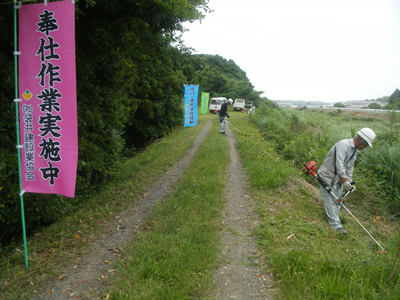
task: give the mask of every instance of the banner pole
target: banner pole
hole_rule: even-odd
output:
[[[16,6],[17,2],[18,1],[14,0],[14,61],[15,69],[14,73],[15,81],[15,100],[16,126],[17,143],[18,161],[18,168],[19,178],[20,192],[19,196],[20,196],[21,211],[22,227],[23,238],[25,259],[25,266],[27,270],[29,266],[28,261],[28,256],[26,236],[25,222],[24,207],[24,202],[23,197],[24,191],[22,190],[21,169],[21,157],[20,134],[19,112],[18,85],[18,57],[21,53],[18,52],[18,46],[17,23],[17,11],[21,6],[21,2]]]

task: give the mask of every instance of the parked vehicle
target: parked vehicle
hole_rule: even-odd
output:
[[[250,101],[246,103],[245,106],[245,110],[250,111],[248,110],[252,110],[253,106],[253,103],[254,102]]]
[[[245,100],[243,99],[236,99],[233,105],[233,110],[236,111],[244,111],[245,107]]]
[[[210,113],[214,113],[214,114],[218,113],[218,112],[221,108],[222,103],[227,102],[227,98],[223,97],[213,97],[215,98],[211,98],[210,105],[209,104],[209,109]]]

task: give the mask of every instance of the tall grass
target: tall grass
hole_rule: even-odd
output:
[[[243,134],[237,134],[240,151],[244,159],[245,166],[249,173],[255,172],[256,176],[250,176],[253,192],[258,202],[257,209],[260,215],[261,225],[255,231],[262,253],[266,257],[269,268],[264,272],[272,272],[279,290],[279,299],[400,299],[400,266],[397,258],[399,254],[400,236],[394,230],[398,224],[386,222],[384,217],[371,215],[362,203],[349,199],[345,206],[355,213],[364,226],[386,247],[386,254],[380,254],[378,246],[368,237],[355,220],[347,214],[341,213],[342,222],[349,231],[349,236],[342,236],[335,233],[327,223],[321,200],[317,189],[313,190],[295,177],[307,179],[297,166],[284,161],[286,155],[282,152],[277,151],[274,133],[264,132],[276,127],[281,131],[288,130],[283,135],[285,139],[290,138],[294,145],[309,149],[307,142],[300,141],[306,137],[317,147],[321,146],[321,157],[325,156],[327,151],[334,143],[329,130],[339,133],[334,123],[324,124],[323,129],[314,127],[319,119],[314,117],[312,126],[305,121],[280,111],[252,117],[254,124],[259,126],[259,130],[249,124],[245,125],[245,120],[231,121],[236,126],[241,123]],[[318,132],[315,136],[310,136],[300,130],[295,134],[290,133],[290,125],[294,122],[301,122],[306,131]],[[276,175],[272,169],[281,169],[277,172],[286,174],[277,180],[270,179]],[[273,163],[269,163],[264,157],[274,157]],[[341,124],[340,128],[349,128],[354,125]],[[247,127],[252,134],[246,134]],[[264,110],[258,110],[258,114],[262,114]],[[362,182],[366,187],[370,182]],[[359,165],[357,169],[365,169]],[[363,124],[356,124],[357,128]],[[260,178],[266,182],[262,184]]]
[[[248,120],[241,115],[234,114],[231,122],[238,128],[241,134],[236,135],[237,143],[238,143],[241,157],[246,163],[246,171],[252,182],[254,188],[260,190],[265,190],[274,188],[278,188],[284,184],[291,175],[293,170],[288,162],[281,158],[278,154],[270,150],[274,148],[275,142],[270,139],[266,139],[264,135],[252,124]],[[263,128],[271,128],[272,124],[266,126],[263,122]],[[268,120],[268,118],[264,118],[261,122]]]
[[[360,157],[359,161],[360,165],[372,182],[371,182],[377,189],[379,203],[375,204],[385,211],[387,211],[397,217],[400,217],[400,143],[393,144],[385,143],[380,143],[378,147],[374,148],[369,151],[367,151]]]
[[[361,257],[355,258],[346,254],[341,257],[334,257],[330,258],[317,256],[313,252],[293,250],[275,258],[274,265],[279,266],[279,279],[291,282],[287,291],[291,296],[287,299],[379,299],[398,299],[400,292],[400,279],[398,275],[393,278],[389,269],[387,268],[390,263],[386,257],[376,257],[365,258]]]
[[[357,198],[364,199],[379,199],[379,203],[375,201],[365,205],[372,207],[379,207],[397,214],[400,207],[399,167],[400,163],[398,136],[400,136],[399,124],[395,124],[382,114],[382,119],[367,117],[358,117],[350,113],[344,113],[340,110],[328,112],[306,110],[273,108],[265,106],[258,109],[257,114],[251,115],[251,119],[260,129],[262,135],[280,157],[286,160],[296,168],[300,168],[310,160],[316,161],[318,167],[322,164],[329,149],[339,140],[355,137],[358,130],[364,127],[370,127],[378,134],[373,149],[367,149],[358,153],[359,160],[354,178],[358,187],[361,187]]]

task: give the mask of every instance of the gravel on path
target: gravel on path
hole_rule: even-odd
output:
[[[256,245],[255,237],[252,234],[253,230],[257,224],[257,216],[253,211],[254,207],[251,196],[247,193],[248,187],[247,177],[241,163],[239,154],[236,145],[236,141],[231,131],[228,129],[228,138],[230,145],[230,163],[227,178],[227,189],[225,193],[226,201],[226,206],[224,214],[224,228],[221,235],[221,242],[223,246],[224,263],[220,265],[214,277],[215,282],[218,284],[215,297],[222,300],[229,299],[249,300],[256,299],[266,299],[270,300],[274,299],[273,291],[273,282],[268,274],[261,272],[261,266],[262,260],[259,256]]]

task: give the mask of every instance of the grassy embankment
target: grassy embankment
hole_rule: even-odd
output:
[[[375,182],[362,180],[363,174],[359,174],[356,169],[354,176],[359,182],[359,190],[345,200],[345,204],[375,238],[379,240],[387,252],[383,254],[380,249],[351,217],[342,210],[341,215],[342,221],[349,232],[348,236],[339,235],[331,230],[325,220],[325,215],[315,180],[310,186],[305,180],[310,180],[301,171],[301,158],[304,163],[314,159],[321,163],[330,147],[340,139],[353,137],[356,131],[363,127],[372,127],[379,134],[383,134],[389,124],[380,118],[359,117],[330,113],[273,110],[269,116],[264,116],[255,121],[263,128],[262,137],[271,137],[267,142],[242,118],[235,121],[234,125],[244,131],[241,135],[237,135],[239,147],[252,184],[262,224],[256,231],[260,246],[275,279],[280,293],[280,299],[400,299],[400,267],[398,262],[399,248],[398,222],[381,213],[374,205],[375,199],[370,191],[377,187],[369,186]],[[280,139],[290,137],[283,146],[273,137],[269,131],[281,132]],[[271,149],[281,149],[279,157],[271,153]],[[285,162],[280,161],[280,156],[292,158]],[[294,168],[286,168],[289,163]],[[256,166],[260,161],[262,166]],[[375,150],[379,153],[378,145]]]

